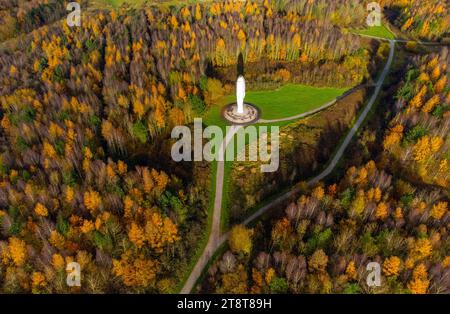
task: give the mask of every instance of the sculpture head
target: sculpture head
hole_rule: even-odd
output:
[[[237,80],[236,85],[236,91],[237,107],[237,111],[240,115],[241,114],[244,112],[244,105],[243,105],[245,94],[245,80],[243,76],[241,75],[240,75]]]
[[[236,92],[238,99],[241,98],[243,99],[245,96],[245,80],[243,76],[239,76],[236,83]]]

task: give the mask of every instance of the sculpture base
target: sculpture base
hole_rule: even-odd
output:
[[[253,105],[248,103],[244,103],[243,107],[243,113],[238,113],[237,109],[237,103],[233,103],[227,105],[223,108],[222,115],[224,119],[233,124],[240,125],[244,125],[251,124],[259,120],[260,115],[260,111],[257,107]]]

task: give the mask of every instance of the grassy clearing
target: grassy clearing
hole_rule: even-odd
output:
[[[141,0],[107,0],[107,2],[111,3],[113,6],[118,7],[122,5],[123,3],[127,3],[132,6],[138,6],[143,4],[147,2],[151,2],[153,1]]]
[[[360,30],[355,30],[356,33],[363,35],[371,36],[388,39],[395,39],[395,35],[389,30],[389,28],[384,25],[380,25],[382,26],[375,26]]]
[[[152,1],[144,0],[92,0],[90,1],[91,3],[90,4],[97,8],[114,7],[119,7],[123,4],[126,3],[130,5],[131,6],[138,6],[148,2],[150,3]]]
[[[332,100],[346,91],[346,88],[333,88],[327,87],[321,88],[295,84],[287,84],[275,90],[251,91],[246,91],[245,101],[252,103],[261,109],[261,117],[264,119],[270,119],[283,118],[309,111],[318,107]],[[235,95],[231,95],[226,97],[228,103],[235,101]]]

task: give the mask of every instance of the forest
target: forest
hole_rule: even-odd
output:
[[[226,82],[214,75],[219,69],[236,65],[239,52],[247,63],[267,60],[269,76],[284,67],[283,63],[311,65],[320,64],[343,68],[356,74],[335,85],[360,83],[367,75],[367,57],[360,53],[358,36],[344,33],[326,20],[304,19],[299,12],[274,11],[268,2],[228,2],[167,8],[151,5],[140,9],[90,10],[82,16],[82,27],[69,28],[64,20],[57,21],[62,13],[61,1],[37,2],[1,1],[2,18],[10,20],[2,28],[3,40],[21,33],[20,37],[0,47],[1,152],[0,157],[0,257],[0,291],[9,293],[24,292],[43,293],[60,292],[174,292],[182,280],[206,226],[210,166],[206,164],[175,164],[170,157],[170,131],[173,126],[190,123],[194,116],[201,114],[225,93]],[[70,288],[65,285],[65,264],[78,261],[88,286]],[[23,13],[34,18],[21,20]]]
[[[415,38],[431,41],[441,40],[447,42],[450,40],[450,35],[449,31],[450,27],[449,3],[445,1],[431,0],[424,1],[416,0],[384,0],[379,2],[391,10],[390,18],[393,24],[403,32]]]
[[[418,39],[430,41],[450,41],[450,35],[449,31],[450,27],[449,3],[445,1],[435,0],[380,0],[375,2],[381,6],[384,12],[385,17],[403,34],[413,39]],[[324,17],[332,23],[338,25],[343,28],[358,28],[363,26],[366,16],[366,5],[372,1],[354,0],[343,0],[335,1],[317,0],[313,1],[301,0],[276,0],[271,2],[275,10],[291,11],[300,13],[307,19],[320,19]]]
[[[22,33],[28,33],[37,28],[44,25],[55,22],[66,16],[66,8],[67,2],[62,0],[48,0],[44,1],[36,0],[0,0],[0,42],[17,36]],[[87,4],[87,0],[79,1],[79,3],[83,6]]]
[[[291,169],[305,167],[312,171],[327,160],[370,90],[377,63],[384,62],[386,45],[377,45],[351,32],[364,26],[366,11],[362,1],[293,0],[289,1],[225,1],[193,4],[126,6],[111,10],[90,7],[83,12],[81,28],[66,25],[66,2],[61,0],[0,0],[0,293],[177,293],[196,259],[207,230],[211,197],[212,165],[207,163],[175,163],[170,157],[172,127],[190,124],[233,90],[239,54],[243,59],[250,88],[275,88],[287,83],[340,87],[362,87],[336,107],[308,121],[289,125],[283,135],[288,152],[282,160],[282,174],[269,180],[284,187],[310,174],[309,170],[293,173]],[[362,165],[349,166],[343,179],[308,189],[286,208],[279,208],[283,215],[250,229],[239,225],[233,228],[228,251],[211,267],[202,291],[227,293],[330,292],[367,292],[361,275],[368,259],[380,261],[389,284],[386,292],[447,292],[450,261],[448,255],[449,113],[448,50],[441,53],[415,58],[396,94],[395,108],[381,146],[383,153]],[[448,35],[448,12],[435,1],[392,1],[382,3],[392,11],[393,24],[415,38],[443,41]],[[84,283],[81,287],[66,286],[66,265],[72,261],[80,264]],[[261,189],[241,204],[247,209],[273,191]],[[256,178],[260,187],[269,179]],[[235,176],[238,189],[243,177]],[[422,23],[432,14],[432,23]],[[306,132],[310,138],[297,141]]]
[[[421,182],[426,184],[439,186],[445,189],[449,189],[449,178],[450,139],[448,135],[450,126],[449,122],[450,112],[450,92],[448,82],[448,69],[449,61],[448,50],[440,56],[417,57],[412,68],[408,70],[405,83],[398,91],[396,95],[397,99],[395,109],[397,113],[390,123],[389,128],[383,143],[387,160],[395,169],[411,180]]]

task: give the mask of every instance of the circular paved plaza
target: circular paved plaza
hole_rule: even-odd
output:
[[[232,103],[227,105],[223,108],[222,113],[223,118],[232,123],[238,125],[245,125],[253,123],[259,120],[260,115],[260,111],[257,107],[252,104],[248,103],[244,103],[244,111],[241,115],[237,111],[237,103]]]

